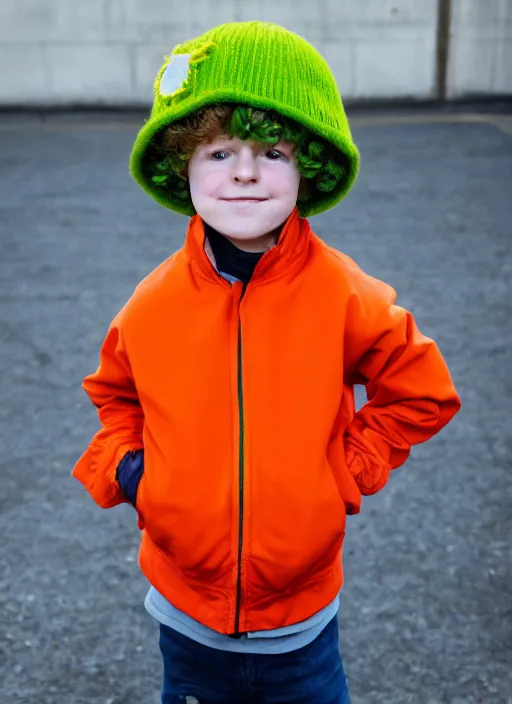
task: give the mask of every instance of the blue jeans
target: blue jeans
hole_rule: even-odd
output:
[[[215,649],[202,645],[164,625],[160,625],[160,646],[164,663],[164,674],[162,704],[251,704],[350,704],[346,679],[338,646],[338,624],[336,616],[312,643],[300,649],[286,653],[273,655],[236,653]]]

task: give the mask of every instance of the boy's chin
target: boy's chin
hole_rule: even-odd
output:
[[[240,222],[237,226],[233,225],[228,227],[219,223],[218,227],[213,226],[219,233],[229,238],[235,238],[241,241],[251,241],[265,236],[275,231],[279,226],[279,225],[254,229],[256,228],[249,223],[245,222]]]
[[[236,215],[224,216],[209,213],[201,216],[204,221],[220,233],[227,237],[235,237],[241,240],[249,240],[259,238],[277,230],[285,223],[293,210],[293,207],[289,212],[277,213],[272,217],[266,217],[258,218],[257,213],[248,211]]]

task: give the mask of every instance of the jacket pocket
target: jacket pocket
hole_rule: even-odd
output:
[[[316,464],[294,465],[280,474],[272,466],[254,487],[252,497],[258,509],[251,512],[251,519],[247,530],[252,589],[263,598],[263,594],[300,589],[304,584],[318,580],[333,567],[342,546],[346,524],[346,507],[335,480],[331,465],[324,459]]]
[[[361,493],[355,479],[349,469],[346,460],[344,447],[342,441],[338,440],[337,442],[332,444],[330,448],[329,461],[334,481],[340,496],[345,506],[347,514],[351,515],[359,512],[361,501]]]
[[[118,465],[116,476],[117,481],[125,498],[137,510],[139,528],[142,530],[144,526],[144,521],[141,508],[142,498],[142,480],[145,474],[144,459],[144,451],[142,450],[131,451],[126,454]]]
[[[136,497],[135,508],[137,512],[138,524],[139,529],[143,530],[145,526],[144,516],[142,507],[143,505],[143,490],[144,482],[143,480],[145,475],[143,471],[140,477],[137,489],[137,493]]]

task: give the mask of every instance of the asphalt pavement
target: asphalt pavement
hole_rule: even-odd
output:
[[[420,110],[354,114],[353,131],[362,155],[361,177],[349,197],[332,211],[310,219],[315,232],[351,256],[366,270],[396,287],[400,304],[412,310],[422,331],[438,341],[464,403],[461,412],[434,440],[415,448],[406,466],[394,472],[386,489],[364,500],[361,514],[349,518],[344,559],[346,579],[339,612],[341,648],[354,704],[506,704],[512,701],[512,121],[507,113]],[[143,115],[98,113],[64,114],[49,116],[7,114],[0,117],[0,704],[158,704],[162,670],[157,640],[157,627],[142,607],[147,585],[137,566],[138,530],[134,513],[127,505],[106,511],[99,509],[69,473],[97,427],[96,412],[81,388],[82,378],[97,367],[99,347],[109,323],[140,280],[181,244],[188,220],[155,204],[129,177],[126,161]]]

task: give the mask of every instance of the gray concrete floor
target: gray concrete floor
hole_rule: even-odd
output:
[[[512,702],[512,597],[511,593],[512,479],[512,140],[510,115],[435,113],[356,114],[352,127],[362,154],[361,178],[351,196],[334,210],[311,220],[316,232],[398,290],[400,303],[413,311],[422,330],[439,341],[463,400],[463,410],[438,437],[418,448],[381,493],[364,501],[361,515],[349,519],[345,556],[346,579],[340,612],[341,646],[354,704],[483,704]],[[161,673],[156,627],[142,607],[147,585],[136,564],[139,537],[134,514],[127,506],[101,512],[69,473],[97,426],[94,410],[80,387],[82,378],[96,368],[99,345],[110,321],[141,278],[181,244],[187,220],[155,205],[128,177],[127,160],[140,118],[90,114],[47,118],[11,115],[0,118],[0,389],[1,467],[0,510],[0,698],[1,704],[158,704]]]

